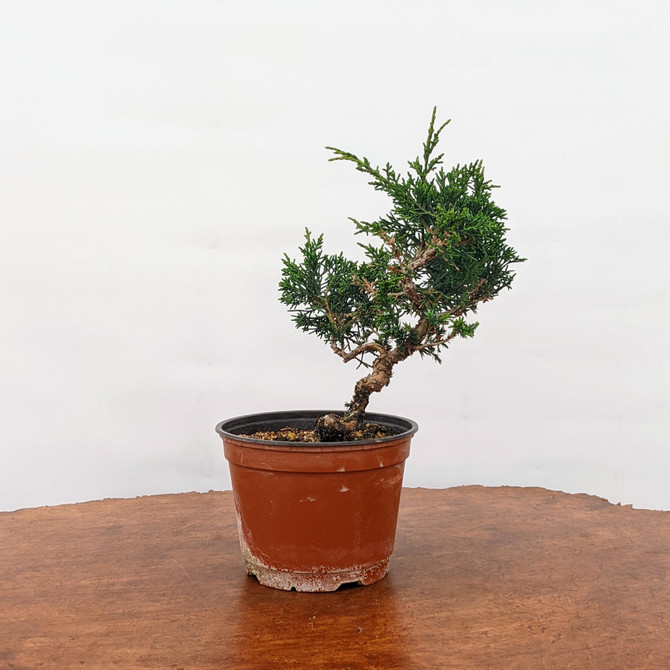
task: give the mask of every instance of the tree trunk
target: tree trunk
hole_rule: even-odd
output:
[[[346,416],[353,417],[362,418],[369,403],[370,397],[372,393],[380,391],[390,383],[393,371],[395,365],[409,356],[411,352],[410,350],[400,350],[396,348],[380,355],[374,360],[373,365],[372,372],[358,381],[355,386],[355,391]]]
[[[316,423],[316,431],[320,441],[324,442],[343,441],[353,439],[352,434],[359,430],[364,419],[364,415],[372,393],[381,391],[390,382],[394,366],[412,354],[411,350],[399,350],[398,348],[382,353],[374,360],[372,372],[361,379],[356,383],[353,397],[344,416],[331,414],[320,417]]]

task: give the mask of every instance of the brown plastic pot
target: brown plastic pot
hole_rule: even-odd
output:
[[[300,444],[240,437],[260,431],[276,430],[289,426],[301,429],[313,428],[315,419],[328,411],[295,411],[249,415],[227,420],[217,425],[216,430],[223,440],[225,456],[229,463],[238,524],[239,538],[247,573],[256,576],[260,583],[278,589],[304,591],[333,591],[345,583],[372,584],[387,575],[389,559],[393,550],[404,467],[413,434],[418,430],[417,424],[405,418],[378,414],[365,415],[368,421],[390,428],[395,434],[384,438],[357,442]]]

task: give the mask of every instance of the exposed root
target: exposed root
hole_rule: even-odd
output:
[[[334,442],[347,441],[359,439],[356,435],[361,429],[362,421],[357,417],[353,417],[349,418],[335,414],[329,414],[319,417],[316,421],[315,432],[320,442]]]

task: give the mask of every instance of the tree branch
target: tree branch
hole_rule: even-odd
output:
[[[380,344],[375,342],[367,342],[357,347],[350,352],[346,352],[343,348],[339,347],[335,341],[331,341],[330,344],[331,348],[336,354],[342,358],[345,363],[357,358],[366,353],[376,352],[379,354],[384,354],[388,352],[388,350]]]

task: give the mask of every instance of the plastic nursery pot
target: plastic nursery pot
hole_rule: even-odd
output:
[[[223,440],[225,456],[229,463],[241,546],[247,574],[256,576],[261,584],[278,589],[304,591],[333,591],[345,583],[371,584],[385,577],[393,549],[405,461],[409,454],[410,440],[419,427],[413,421],[389,415],[367,414],[365,420],[391,429],[393,434],[383,438],[356,442],[320,443],[298,443],[264,440],[239,436],[284,428],[311,429],[317,417],[329,411],[291,411],[249,415],[226,420],[217,425],[216,430]]]

